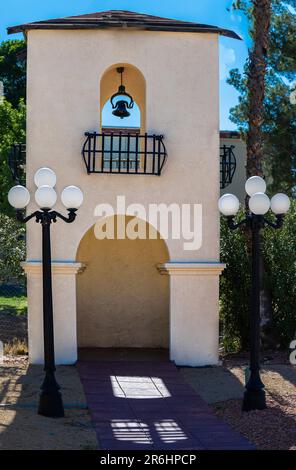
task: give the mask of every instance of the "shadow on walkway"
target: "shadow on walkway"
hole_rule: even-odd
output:
[[[129,352],[129,360],[124,360],[124,352],[111,353],[111,358],[106,351],[96,351],[96,359],[89,361],[91,352],[86,351],[81,354],[78,364],[78,369],[85,392],[88,404],[101,448],[109,450],[164,450],[239,449],[250,450],[255,448],[246,439],[231,429],[229,425],[219,420],[208,406],[185,381],[175,365],[167,360],[150,360],[141,352],[142,357],[132,361],[132,352]]]

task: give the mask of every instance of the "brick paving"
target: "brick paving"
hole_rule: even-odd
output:
[[[104,450],[238,450],[250,450],[254,449],[253,445],[235,431],[227,424],[216,417],[210,408],[185,381],[175,365],[168,361],[98,361],[80,360],[77,365],[79,374],[83,385],[92,420],[97,436],[100,448]]]

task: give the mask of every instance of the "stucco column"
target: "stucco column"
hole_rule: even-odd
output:
[[[53,299],[54,315],[55,353],[56,364],[74,364],[77,359],[76,304],[76,274],[85,268],[83,264],[69,261],[62,262],[52,262]],[[42,298],[42,263],[39,261],[28,261],[21,264],[27,276],[28,308],[28,328],[29,350],[29,362],[33,364],[43,364],[43,357],[44,353],[43,344],[43,321]]]
[[[219,263],[191,262],[171,262],[158,266],[160,273],[170,275],[170,357],[177,365],[196,366],[214,365],[218,363],[219,323],[218,301],[219,297],[219,276],[226,265]]]

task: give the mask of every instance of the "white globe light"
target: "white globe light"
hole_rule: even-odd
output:
[[[13,207],[17,209],[22,209],[26,207],[29,204],[30,200],[30,194],[27,188],[23,186],[19,185],[17,185],[10,189],[9,193],[8,194],[8,198],[9,204]]]
[[[38,169],[34,176],[34,181],[36,185],[38,188],[45,185],[47,186],[54,187],[56,183],[56,175],[52,169],[45,167]]]
[[[271,200],[271,209],[274,213],[275,214],[284,214],[289,211],[290,205],[291,203],[289,198],[286,194],[282,193],[278,193],[272,197]]]
[[[252,176],[246,181],[245,185],[245,189],[248,195],[251,196],[256,193],[265,193],[266,189],[266,184],[263,178],[262,178],[258,176]]]
[[[81,205],[83,202],[83,193],[80,188],[76,186],[70,185],[72,186],[68,186],[62,191],[61,198],[63,205],[68,209],[78,209]]]
[[[224,195],[220,197],[218,204],[219,209],[222,214],[226,216],[232,216],[236,214],[238,212],[239,208],[239,204],[240,204],[238,199],[235,195],[231,194],[224,194]]]
[[[57,195],[55,190],[50,186],[46,185],[45,185],[38,188],[35,193],[35,200],[38,206],[43,209],[51,209],[55,204],[57,199]]]
[[[259,192],[254,194],[253,194],[249,200],[249,208],[251,212],[257,215],[263,215],[267,213],[270,207],[270,200],[268,196],[264,193],[263,192]]]

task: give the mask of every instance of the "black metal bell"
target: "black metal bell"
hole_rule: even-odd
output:
[[[115,108],[113,112],[112,113],[113,115],[122,119],[130,116],[130,114],[127,109],[128,105],[128,102],[124,100],[120,100],[115,104]]]
[[[124,71],[124,67],[118,67],[117,70],[121,77],[121,83],[118,89],[117,93],[116,93],[110,98],[110,102],[112,106],[113,111],[112,112],[113,115],[122,119],[130,116],[128,109],[132,109],[134,105],[134,102],[132,96],[128,93],[126,92],[125,87],[122,83],[122,75]],[[120,99],[116,102],[115,103],[115,98],[119,97],[120,96],[128,99],[128,101],[125,99]]]

